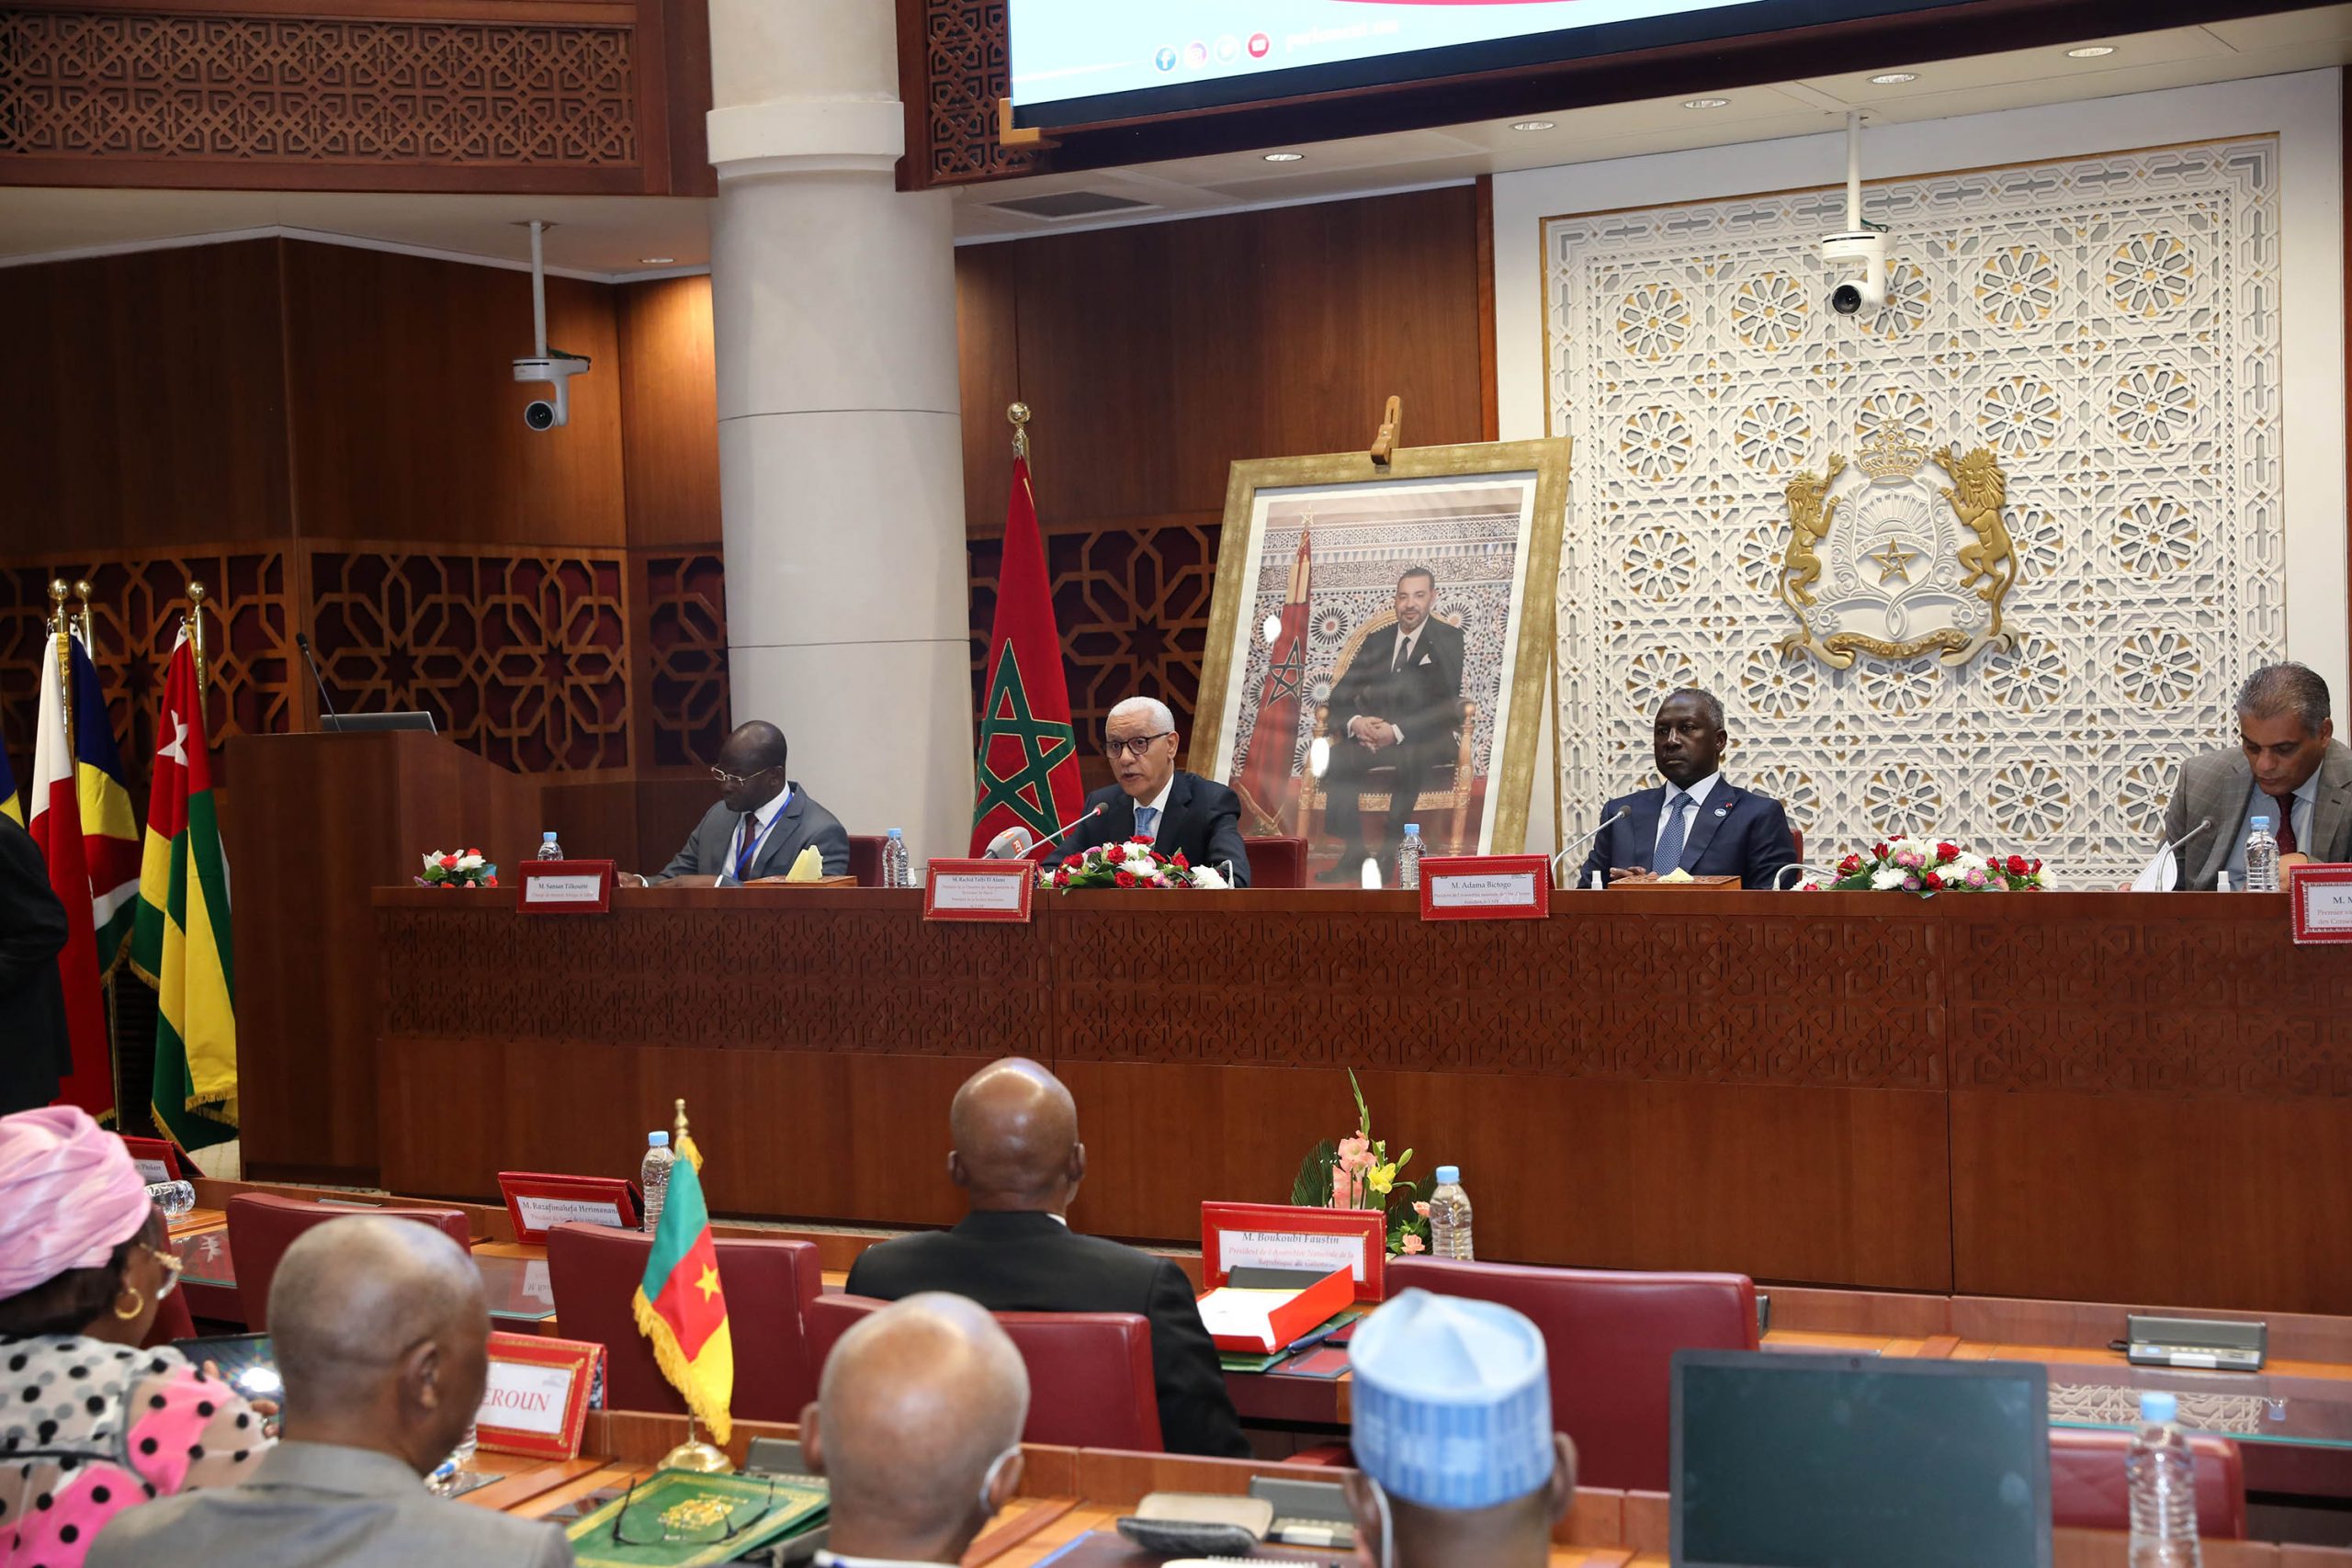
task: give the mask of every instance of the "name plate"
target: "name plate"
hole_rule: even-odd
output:
[[[578,1457],[591,1391],[606,1351],[604,1345],[499,1331],[490,1336],[484,1394],[475,1422],[479,1444],[483,1450],[563,1460]]]
[[[1328,1209],[1204,1200],[1202,1206],[1204,1280],[1212,1286],[1222,1285],[1234,1268],[1261,1268],[1330,1272],[1344,1269],[1351,1274],[1357,1301],[1376,1303],[1385,1298],[1387,1219],[1382,1210]]]
[[[639,1204],[631,1183],[617,1178],[568,1176],[548,1173],[501,1171],[497,1179],[518,1243],[543,1246],[548,1230],[566,1222],[623,1229],[639,1228]]]
[[[1539,854],[1425,858],[1420,866],[1421,919],[1425,920],[1498,919],[1541,919],[1548,917],[1551,868],[1549,858]]]
[[[521,870],[517,909],[540,914],[582,914],[608,912],[616,863],[610,860],[526,861]]]
[[[1032,902],[1038,874],[1035,863],[1025,860],[1009,860],[933,858],[929,861],[924,906],[924,919],[1026,923],[1032,919]]]
[[[2289,890],[2290,900],[2293,941],[2299,944],[2352,943],[2352,865],[2298,865],[2289,868]]]
[[[142,1182],[150,1185],[183,1179],[183,1174],[172,1146],[164,1140],[121,1134],[122,1141],[141,1173]]]

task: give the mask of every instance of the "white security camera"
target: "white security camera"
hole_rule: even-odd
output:
[[[553,386],[553,399],[530,401],[524,411],[525,423],[532,431],[542,432],[569,423],[568,384],[570,377],[588,372],[592,366],[588,357],[568,355],[560,350],[548,350],[544,356],[518,358],[513,361],[513,379],[522,383],[545,382]]]
[[[1829,307],[1838,315],[1854,316],[1865,309],[1877,310],[1887,302],[1889,284],[1890,235],[1869,228],[1825,235],[1820,242],[1822,258],[1835,279],[1829,296]]]

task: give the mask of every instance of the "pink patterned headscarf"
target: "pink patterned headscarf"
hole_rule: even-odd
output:
[[[73,1269],[106,1265],[116,1247],[140,1233],[153,1209],[141,1175],[121,1138],[102,1129],[77,1106],[56,1106],[0,1117],[0,1301],[11,1298]]]

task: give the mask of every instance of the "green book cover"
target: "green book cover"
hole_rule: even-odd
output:
[[[567,1530],[579,1568],[713,1568],[819,1521],[827,1511],[830,1497],[821,1487],[763,1477],[666,1470],[658,1472],[570,1526]]]

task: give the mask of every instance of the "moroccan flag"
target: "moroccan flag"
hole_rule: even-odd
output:
[[[1304,529],[1292,567],[1283,609],[1272,637],[1269,670],[1260,690],[1244,769],[1233,784],[1260,827],[1278,833],[1295,785],[1295,754],[1305,675],[1305,653],[1309,607],[1311,570],[1311,532]]]
[[[65,692],[53,642],[44,640],[28,829],[44,854],[52,889],[67,912],[68,938],[58,961],[64,991],[73,1066],[60,1089],[59,1101],[77,1105],[100,1121],[112,1121],[115,1111],[111,1051],[92,922],[92,894],[75,784],[75,767],[65,730]]]
[[[5,749],[0,747],[0,816],[5,816],[23,825],[24,816],[18,795],[18,787]]]
[[[71,656],[76,789],[91,894],[96,959],[102,974],[112,970],[131,933],[141,871],[141,839],[101,682],[86,648],[76,638],[71,640]]]
[[[632,1301],[636,1325],[651,1344],[661,1371],[683,1396],[690,1411],[710,1429],[713,1441],[723,1446],[731,1433],[730,1406],[734,1368],[727,1306],[720,1287],[712,1233],[698,1175],[701,1158],[691,1136],[682,1139],[643,1279]]]
[[[1042,540],[1026,459],[1015,457],[977,757],[978,794],[969,853],[977,858],[1000,830],[1020,825],[1040,840],[1077,816],[1084,802],[1076,744]]]
[[[202,1148],[237,1136],[238,1073],[229,885],[209,776],[209,759],[192,650],[183,629],[167,664],[130,956],[133,970],[157,987],[158,1001],[152,1103],[158,1124],[183,1151]]]

